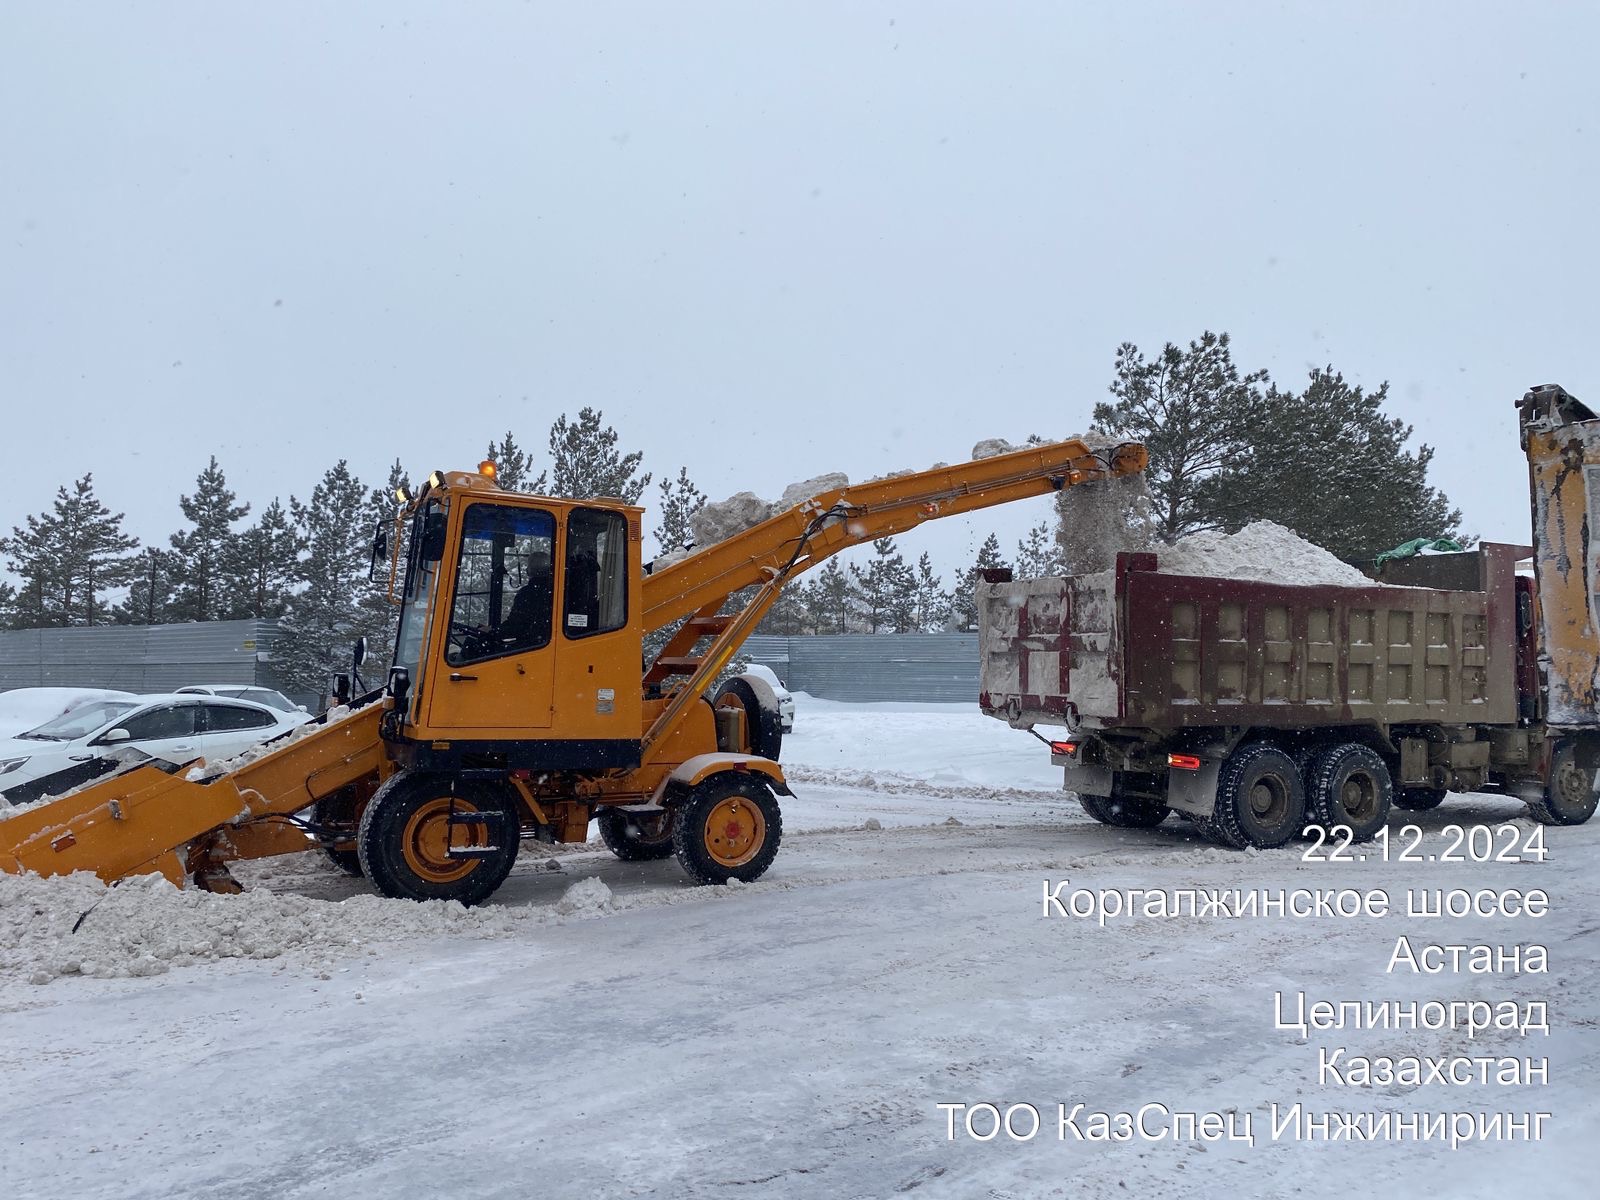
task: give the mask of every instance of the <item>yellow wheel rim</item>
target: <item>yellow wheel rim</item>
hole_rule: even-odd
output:
[[[418,876],[432,883],[450,883],[463,878],[477,868],[478,860],[449,858],[452,828],[448,822],[453,798],[444,796],[425,802],[407,819],[402,840],[402,854],[407,867]],[[455,809],[459,812],[477,812],[477,807],[459,798],[454,798]],[[478,825],[459,826],[463,835],[462,846],[471,844],[470,834]]]
[[[766,837],[765,817],[758,806],[744,796],[734,795],[723,799],[712,808],[706,819],[704,830],[706,850],[715,862],[724,868],[736,868],[749,862],[760,852]]]

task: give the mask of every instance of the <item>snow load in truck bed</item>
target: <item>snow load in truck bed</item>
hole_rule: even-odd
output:
[[[1114,569],[1083,574],[979,585],[981,698],[985,709],[1019,724],[1062,722],[1069,707],[1082,717],[1111,719],[1118,715],[1119,687],[1113,673],[1116,609]],[[1159,573],[1300,586],[1377,587],[1381,585],[1328,552],[1275,523],[1258,521],[1233,534],[1201,533],[1155,549]]]

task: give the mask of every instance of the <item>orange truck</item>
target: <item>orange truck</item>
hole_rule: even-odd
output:
[[[1600,544],[1590,544],[1600,506],[1600,419],[1558,386],[1533,388],[1519,403],[1522,444],[1531,470],[1532,546],[1485,544],[1469,552],[1392,561],[1372,586],[1303,586],[1159,573],[1160,552],[1120,554],[1113,569],[1093,575],[980,584],[981,707],[1018,727],[1057,726],[1049,751],[1088,814],[1104,823],[1153,828],[1175,811],[1227,846],[1279,847],[1310,824],[1347,828],[1353,841],[1373,838],[1395,808],[1434,808],[1451,790],[1499,792],[1524,799],[1534,820],[1553,825],[1583,824],[1596,812],[1596,768],[1600,766]]]

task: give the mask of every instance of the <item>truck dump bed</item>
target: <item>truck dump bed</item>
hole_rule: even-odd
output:
[[[985,712],[1019,726],[1040,724],[1173,729],[1197,727],[1446,724],[1511,724],[1518,718],[1516,561],[1528,553],[1525,547],[1486,544],[1474,552],[1408,564],[1408,584],[1433,573],[1454,582],[1476,578],[1477,588],[1304,586],[1158,573],[1155,554],[1121,554],[1113,570],[1091,575],[980,584],[980,703]]]

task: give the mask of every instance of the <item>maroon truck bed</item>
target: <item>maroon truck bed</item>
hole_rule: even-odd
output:
[[[1226,726],[1298,727],[1349,724],[1512,724],[1518,718],[1516,564],[1527,548],[1487,543],[1474,552],[1476,572],[1457,555],[1437,573],[1475,576],[1478,588],[1301,586],[1158,573],[1155,554],[1122,554],[1113,570],[1094,575],[979,584],[981,677],[979,702],[985,711],[1017,725],[1082,723],[1088,727],[1168,729]],[[1427,575],[1427,561],[1409,567],[1415,576]]]

